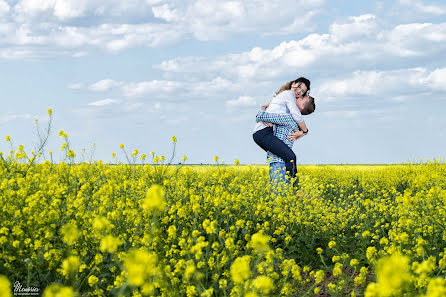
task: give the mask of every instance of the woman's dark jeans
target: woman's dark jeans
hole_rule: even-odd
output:
[[[253,138],[256,144],[266,151],[269,151],[283,159],[285,162],[286,171],[288,171],[291,178],[295,177],[297,172],[296,163],[296,155],[283,141],[276,137],[273,133],[273,127],[267,127],[263,129],[258,131],[253,134]]]

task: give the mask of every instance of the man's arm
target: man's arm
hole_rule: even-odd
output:
[[[267,122],[274,123],[274,124],[286,126],[292,129],[296,129],[299,127],[298,126],[291,115],[287,114],[269,113],[261,110],[257,113],[256,118],[257,121]]]

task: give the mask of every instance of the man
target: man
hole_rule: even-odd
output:
[[[267,126],[274,126],[274,135],[286,144],[291,150],[295,140],[300,138],[307,133],[298,130],[297,124],[290,114],[285,114],[269,113],[264,111],[268,105],[264,105],[257,115],[255,120],[264,122]],[[286,173],[284,160],[278,156],[268,151],[267,154],[267,161],[270,165],[269,173],[271,180],[276,183],[283,182],[287,183],[289,182],[285,179]],[[315,109],[314,97],[309,96],[296,98],[296,104],[302,115],[307,115],[313,113]]]

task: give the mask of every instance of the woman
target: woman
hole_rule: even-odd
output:
[[[303,100],[304,97],[308,92],[310,88],[310,81],[305,78],[301,77],[293,81],[289,82],[280,88],[276,94],[266,106],[265,111],[269,113],[284,114],[290,114],[301,130],[294,133],[292,137],[296,139],[308,133],[308,130],[301,114],[302,106],[298,106],[296,100]],[[290,147],[285,144],[284,141],[274,135],[273,127],[263,122],[258,122],[254,129],[253,139],[261,148],[281,158],[285,163],[285,167],[291,178],[295,177],[297,172],[296,165],[296,156]]]

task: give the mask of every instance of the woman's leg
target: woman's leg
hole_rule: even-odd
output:
[[[291,178],[294,178],[297,172],[296,163],[296,156],[292,150],[281,140],[275,136],[274,136],[272,127],[268,127],[254,133],[253,137],[255,142],[263,149],[272,153],[280,157],[285,161],[286,169],[289,173]]]

